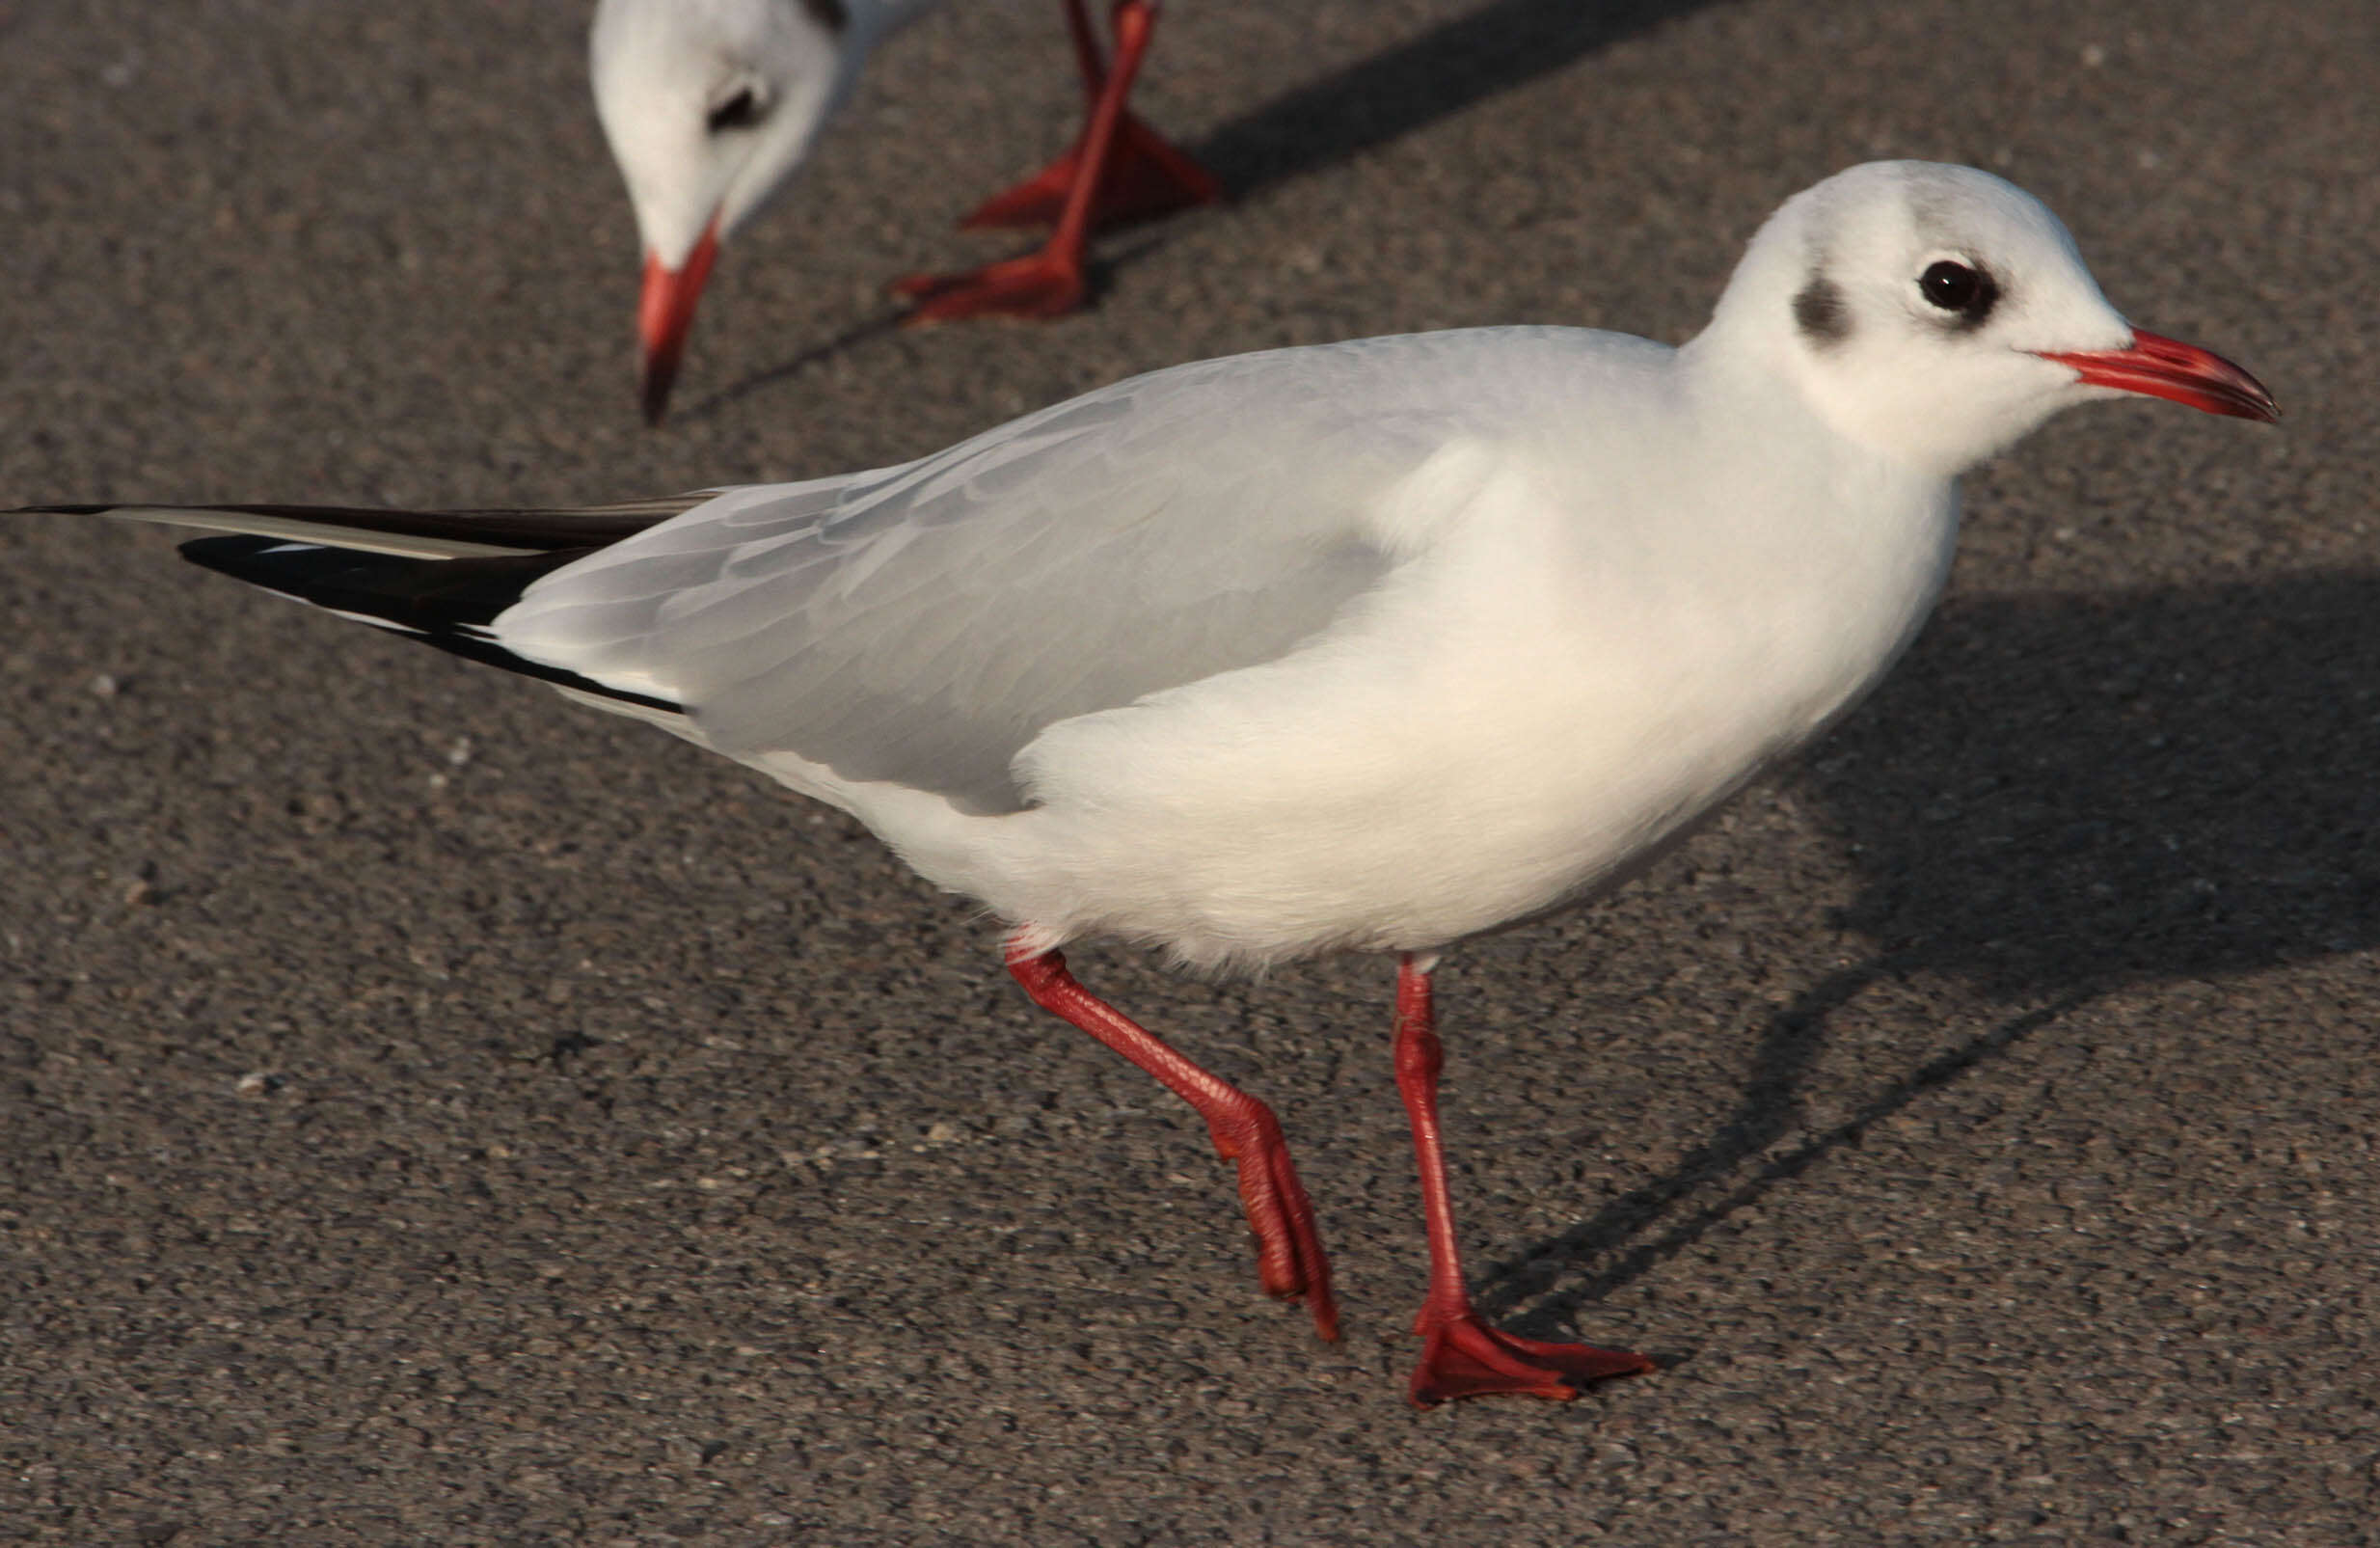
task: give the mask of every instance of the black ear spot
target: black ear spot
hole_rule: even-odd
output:
[[[1813,275],[1792,302],[1798,327],[1814,344],[1824,347],[1839,344],[1849,338],[1852,325],[1847,302],[1840,287],[1823,275]]]
[[[740,88],[711,108],[707,115],[707,129],[714,134],[735,129],[747,128],[758,122],[766,115],[766,106],[757,91],[747,84]]]
[[[829,32],[839,34],[849,23],[848,10],[843,0],[801,0],[802,8],[813,19]]]
[[[1969,329],[1982,325],[1999,299],[1999,288],[1988,271],[1967,263],[1946,259],[1933,262],[1917,280],[1921,293],[1931,306],[1957,316],[1959,327]]]

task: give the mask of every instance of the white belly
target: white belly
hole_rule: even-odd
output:
[[[1833,565],[1820,578],[1766,577],[1750,588],[1586,593],[1556,564],[1541,564],[1521,583],[1495,549],[1409,578],[1360,626],[1292,657],[1053,726],[1021,759],[1040,807],[987,823],[947,875],[933,854],[905,850],[922,871],[1059,938],[1105,933],[1163,945],[1187,961],[1256,963],[1330,948],[1426,949],[1591,895],[1819,730],[1875,682],[1930,606],[1948,556],[1948,510],[1938,531],[1872,565],[1860,591]]]

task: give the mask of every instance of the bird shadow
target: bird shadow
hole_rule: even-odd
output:
[[[1862,1137],[1874,1125],[2005,1054],[2073,1009],[2119,986],[2244,972],[2380,945],[2380,575],[2318,573],[2264,581],[2101,594],[2003,594],[1953,599],[1872,702],[1789,777],[1840,837],[1861,879],[1839,922],[1877,942],[1869,960],[1822,977],[1765,1021],[1736,1108],[1662,1176],[1487,1271],[1478,1301],[1525,1331],[1549,1331],[1698,1240],[1733,1213]],[[1921,971],[1961,977],[2010,1015],[1884,1082],[1849,1116],[1822,1130],[1807,1127],[1799,1094],[1825,1046],[1828,1020],[1872,985]]]
[[[796,376],[810,367],[849,350],[894,334],[904,323],[910,310],[903,305],[887,308],[843,330],[832,338],[804,350],[778,365],[748,375],[695,401],[677,416],[681,421],[706,417],[722,411],[740,401]]]
[[[1353,157],[1669,21],[1708,7],[1719,0],[1498,0],[1238,115],[1188,148],[1237,198]]]
[[[1721,0],[1614,0],[1593,5],[1577,0],[1500,0],[1274,98],[1226,122],[1188,148],[1220,180],[1233,201],[1350,158],[1630,38]],[[908,311],[895,307],[783,362],[737,381],[683,412],[681,419],[708,415],[782,382],[833,356],[880,340],[902,325]],[[1118,274],[1164,247],[1164,233],[1144,231],[1136,240],[1094,258],[1089,275],[1095,304]]]

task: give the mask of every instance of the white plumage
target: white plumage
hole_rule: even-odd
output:
[[[878,45],[933,8],[938,0],[599,0],[589,39],[590,73],[599,118],[627,186],[646,261],[639,310],[641,396],[648,421],[663,418],[695,310],[721,243],[787,189]],[[1062,0],[1086,97],[1086,127],[1074,147],[1042,173],[981,204],[963,225],[1054,227],[1041,251],[961,274],[910,276],[893,286],[916,303],[908,320],[929,321],[994,314],[1046,318],[1074,309],[1086,297],[1085,245],[1094,226],[1146,219],[1223,197],[1215,178],[1131,116],[1124,106],[1155,25],[1159,0],[1116,0],[1113,56],[1100,46],[1085,0]]]
[[[589,35],[590,78],[599,118],[624,177],[644,250],[669,269],[681,269],[708,227],[727,237],[783,191],[879,42],[936,3],[928,0],[598,0]]]
[[[1858,170],[1793,203],[1761,236],[1705,335],[1682,350],[1582,329],[1510,328],[1385,339],[1206,362],[1143,376],[1023,418],[909,466],[800,484],[739,489],[540,581],[489,632],[522,656],[686,706],[686,735],[861,816],[932,881],[982,899],[1045,945],[1100,933],[1164,945],[1185,961],[1257,963],[1338,946],[1420,952],[1587,894],[1819,729],[1875,681],[1922,618],[1946,569],[1956,516],[1952,474],[2090,390],[2039,349],[2117,349],[2131,340],[2045,209],[1986,174],[1900,164]],[[1986,256],[2003,297],[1985,330],[1945,329],[1923,315],[1913,281],[1935,251]],[[1813,342],[1793,306],[1822,273],[1856,318],[1840,347]]]
[[[2135,330],[2105,302],[2056,219],[2008,183],[1970,169],[1886,162],[1851,170],[1790,201],[1757,235],[1703,335],[1678,350],[1597,331],[1519,327],[1387,339],[1204,362],[1119,383],[899,468],[690,498],[684,512],[572,558],[567,513],[485,534],[530,558],[458,558],[456,519],[324,512],[324,530],[399,548],[418,530],[419,561],[238,538],[193,556],[250,579],[556,678],[577,696],[639,715],[857,815],[928,879],[982,901],[1011,925],[1010,964],[1036,998],[1145,1065],[1201,1108],[1240,1175],[1267,1288],[1309,1299],[1325,1333],[1334,1330],[1326,1258],[1272,1116],[1087,995],[1054,951],[1081,936],[1118,935],[1201,964],[1255,964],[1338,947],[1401,952],[1399,1070],[1421,1152],[1434,1263],[1417,1399],[1499,1390],[1566,1395],[1583,1381],[1647,1368],[1635,1355],[1514,1340],[1477,1323],[1463,1297],[1437,1150],[1427,965],[1447,944],[1604,891],[1857,700],[1912,637],[1944,580],[1956,529],[1958,473],[2078,400],[2135,391],[2255,420],[2276,413],[2254,378],[2209,353]],[[286,539],[294,518],[277,507],[248,527]]]

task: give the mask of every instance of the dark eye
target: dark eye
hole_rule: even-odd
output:
[[[1980,323],[1997,299],[1997,286],[1988,274],[1964,263],[1946,259],[1930,264],[1918,281],[1922,295],[1935,308],[1960,314],[1968,324]]]
[[[715,134],[727,130],[748,127],[757,122],[764,114],[765,109],[754,90],[748,86],[741,88],[731,95],[710,109],[707,118],[708,130]]]

